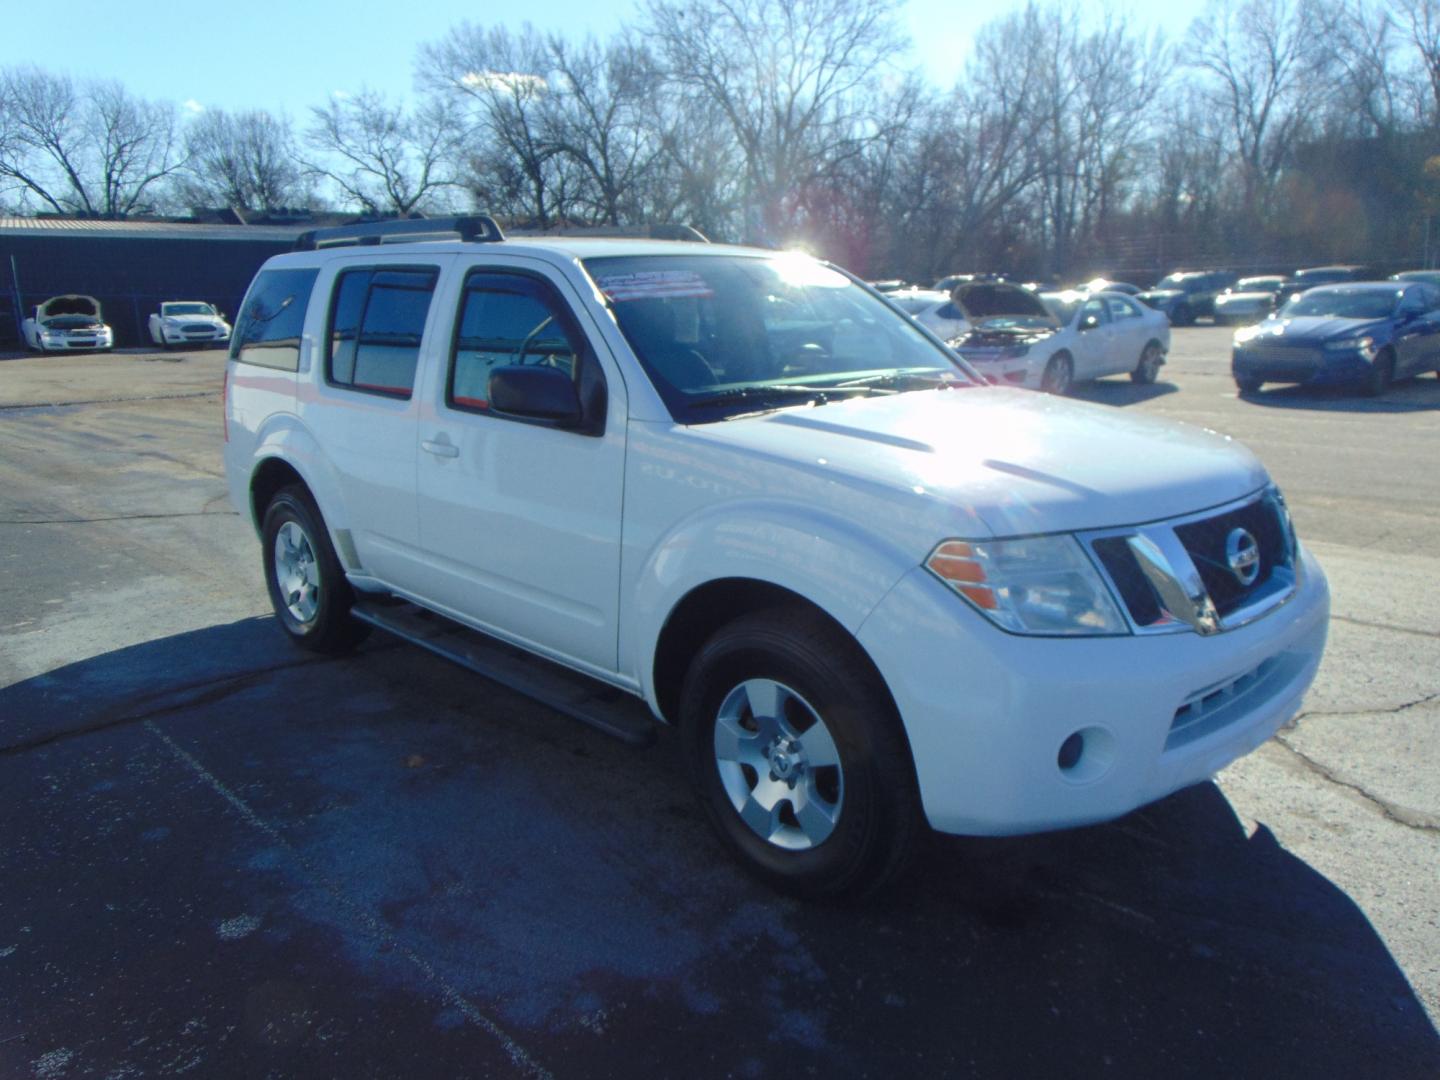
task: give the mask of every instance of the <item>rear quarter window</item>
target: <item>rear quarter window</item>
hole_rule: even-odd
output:
[[[298,370],[300,340],[306,312],[318,269],[263,269],[253,284],[233,329],[230,356],[237,361],[275,369],[294,372]]]

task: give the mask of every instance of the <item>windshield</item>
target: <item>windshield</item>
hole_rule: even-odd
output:
[[[1190,275],[1178,274],[1171,274],[1164,278],[1155,285],[1155,290],[1186,290],[1191,280]]]
[[[585,267],[607,299],[619,327],[675,418],[684,423],[705,422],[787,404],[815,404],[853,395],[982,383],[956,357],[930,340],[910,321],[842,274],[802,255],[669,255],[598,257],[585,260]]]
[[[888,297],[893,304],[910,314],[916,314],[937,306],[947,298],[943,296],[907,295],[892,294]]]
[[[1280,313],[1280,317],[1323,316],[1353,319],[1378,319],[1390,316],[1395,306],[1398,293],[1389,291],[1325,289],[1317,289],[1304,293],[1286,304]]]
[[[197,315],[212,316],[216,314],[215,310],[211,304],[199,302],[178,302],[162,304],[162,314],[166,316]]]
[[[1349,279],[1351,275],[1347,271],[1332,269],[1315,269],[1313,270],[1301,270],[1296,273],[1294,280],[1311,286],[1321,284],[1343,281]]]
[[[1042,294],[1041,299],[1047,309],[1058,323],[1062,326],[1068,326],[1077,309],[1088,297],[1075,293],[1057,294]]]
[[[1280,277],[1252,277],[1239,280],[1234,290],[1238,292],[1249,291],[1264,291],[1277,290],[1283,287],[1284,279]]]

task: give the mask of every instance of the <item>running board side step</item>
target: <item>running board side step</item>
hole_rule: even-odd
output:
[[[629,693],[461,625],[413,604],[388,601],[359,601],[350,609],[353,617],[450,660],[491,681],[631,745],[646,745],[654,741],[657,723],[645,702]]]

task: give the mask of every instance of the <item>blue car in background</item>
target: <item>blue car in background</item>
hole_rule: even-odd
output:
[[[1314,288],[1294,298],[1269,319],[1235,333],[1232,354],[1232,374],[1240,393],[1256,393],[1266,382],[1319,385],[1354,384],[1370,395],[1382,394],[1394,379],[1440,370],[1440,288],[1421,282],[1355,282]]]

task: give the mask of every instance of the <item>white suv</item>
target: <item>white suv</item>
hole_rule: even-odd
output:
[[[1256,458],[1226,437],[1117,410],[988,385],[942,343],[853,277],[809,257],[692,242],[558,238],[505,240],[487,217],[353,227],[310,236],[260,269],[235,325],[227,374],[225,462],[233,501],[261,533],[265,574],[280,626],[304,648],[343,651],[377,624],[620,735],[641,738],[658,722],[677,726],[703,803],[725,843],[763,879],[806,896],[864,892],[894,877],[926,831],[1005,835],[1107,820],[1202,779],[1265,740],[1296,711],[1323,654],[1329,612],[1325,575],[1293,535],[1283,501]],[[447,228],[460,238],[415,239]]]

